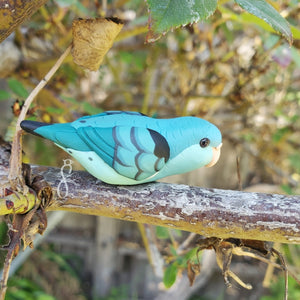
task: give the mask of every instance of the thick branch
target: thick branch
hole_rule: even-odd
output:
[[[60,169],[41,166],[32,166],[33,175],[43,175],[45,179],[53,189],[53,201],[47,210],[66,210],[86,214],[106,216],[126,220],[171,227],[200,234],[206,236],[212,236],[222,238],[236,238],[291,243],[300,243],[300,196],[291,196],[250,193],[228,190],[210,189],[163,183],[154,183],[135,186],[115,186],[104,184],[87,173],[82,171],[76,171],[69,173],[72,169],[64,168]],[[7,206],[3,191],[7,186],[9,189],[8,175],[9,145],[2,142],[0,149],[0,183],[2,187],[2,198],[0,204],[6,211],[1,210],[1,214],[14,213],[15,209],[9,209],[12,205]],[[18,197],[18,201],[26,200],[23,206],[29,208],[28,199]],[[22,202],[17,204],[22,207]]]
[[[53,187],[54,201],[47,210],[66,210],[86,214],[106,216],[125,220],[171,227],[200,234],[206,236],[213,236],[221,238],[235,238],[250,239],[288,243],[300,243],[300,196],[291,196],[250,193],[228,190],[210,189],[163,183],[154,183],[135,186],[114,186],[105,184],[83,171],[73,171],[66,179],[59,169],[39,166],[32,166],[33,173],[43,175],[48,182]],[[65,183],[68,191],[61,189]],[[58,194],[64,197],[58,197]]]

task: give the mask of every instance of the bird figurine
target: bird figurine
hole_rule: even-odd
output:
[[[209,167],[214,165],[219,159],[222,142],[222,137],[219,129],[208,121],[195,117],[181,117],[169,119],[156,119],[137,112],[119,111],[108,111],[92,116],[84,116],[71,123],[50,124],[26,120],[21,122],[22,129],[30,133],[50,140],[72,156],[92,175],[104,182],[116,185],[134,185],[154,181],[170,175],[185,173],[204,166]]]

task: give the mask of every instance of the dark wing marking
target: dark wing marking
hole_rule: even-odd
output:
[[[148,129],[153,140],[155,144],[154,154],[158,157],[160,158],[164,158],[165,159],[165,163],[169,160],[170,154],[170,148],[168,143],[164,137],[156,131],[149,129]]]

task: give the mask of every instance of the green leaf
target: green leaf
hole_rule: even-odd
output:
[[[156,226],[156,236],[160,239],[168,239],[170,236],[168,228],[159,226]]]
[[[0,90],[0,101],[5,100],[6,100],[12,97],[10,93],[4,90]]]
[[[29,300],[35,300],[33,295],[28,291],[17,289],[13,289],[12,291],[8,290],[8,294],[7,292],[5,299],[16,300],[20,300],[24,299]]]
[[[7,231],[8,231],[8,227],[6,223],[5,222],[1,222],[0,225],[0,243],[1,245],[5,244],[8,240]]]
[[[46,106],[46,111],[51,114],[58,115],[59,115],[64,113],[64,109],[63,108],[47,107]]]
[[[177,256],[177,252],[176,248],[172,245],[170,245],[170,251],[173,256]]]
[[[60,96],[64,101],[74,104],[78,104],[78,103],[75,98],[62,95]]]
[[[296,153],[291,155],[290,154],[289,159],[292,167],[293,166],[295,168],[296,172],[300,174],[300,153]]]
[[[177,267],[174,263],[170,265],[169,265],[165,270],[163,278],[163,282],[166,288],[170,288],[174,283],[175,282],[178,270],[177,271]]]
[[[263,0],[235,0],[236,3],[240,5],[243,9],[263,20],[267,23],[271,25],[273,29],[279,32],[287,39],[290,44],[292,43],[292,35],[291,30],[289,24],[275,9],[272,5]]]
[[[292,25],[289,27],[291,27],[291,31],[294,38],[295,39],[300,39],[300,29]]]
[[[133,53],[126,51],[120,51],[119,56],[124,63],[134,66],[140,71],[144,70],[145,68],[146,56],[147,58],[146,52],[138,51],[136,51]]]
[[[147,0],[149,7],[151,15],[150,23],[153,22],[153,24],[149,24],[152,30],[157,33],[163,33],[167,31],[172,28],[180,26],[184,26],[190,23],[198,22],[207,18],[213,14],[217,7],[217,0]]]
[[[184,255],[184,258],[186,262],[189,260],[195,263],[199,262],[198,261],[197,256],[198,247],[194,247],[196,248],[191,249],[189,252]],[[201,255],[199,254],[198,254],[199,256]]]
[[[288,127],[285,127],[277,129],[275,133],[272,136],[272,141],[276,143],[280,142],[289,132],[290,134],[290,128]]]
[[[8,80],[8,85],[9,87],[12,91],[14,93],[18,96],[22,98],[27,98],[29,94],[28,92],[21,82],[13,78],[9,79]]]
[[[281,184],[281,187],[282,191],[288,195],[292,195],[293,193],[293,192],[292,188],[288,185],[283,184],[282,186]]]
[[[89,103],[87,102],[83,102],[82,105],[83,110],[88,114],[92,115],[100,113],[104,112],[103,111],[103,109],[96,107],[95,107]]]
[[[172,230],[172,234],[173,232],[175,236],[181,237],[182,235],[182,231],[178,229],[175,228],[170,230]]]
[[[299,50],[292,46],[291,49],[291,53],[293,60],[299,69],[300,67],[300,54]]]
[[[30,280],[25,278],[13,277],[8,281],[8,286],[12,287],[14,286],[18,286],[19,289],[26,290],[31,292],[36,290],[40,290],[40,288],[37,284]]]
[[[50,251],[46,251],[42,253],[44,254],[43,255],[57,264],[61,269],[66,271],[67,272],[71,275],[75,277],[76,277],[76,273],[72,267],[63,256],[54,252]]]

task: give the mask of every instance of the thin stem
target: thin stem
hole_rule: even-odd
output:
[[[5,260],[2,277],[0,284],[0,300],[4,300],[5,298],[7,287],[7,283],[9,275],[9,271],[11,264],[13,256],[13,251],[8,250],[8,252]]]
[[[64,52],[45,76],[39,83],[32,91],[25,101],[24,106],[23,104],[22,109],[17,121],[16,128],[18,130],[20,130],[20,124],[25,118],[29,108],[34,99],[37,95],[45,86],[61,65],[63,61],[70,52],[71,48],[71,44]]]
[[[22,184],[22,178],[21,174],[22,170],[21,168],[22,162],[22,150],[21,129],[20,124],[25,118],[29,108],[31,104],[37,95],[44,87],[55,73],[62,63],[65,58],[70,52],[72,45],[70,45],[64,52],[46,75],[33,90],[30,94],[25,101],[20,114],[17,121],[16,126],[16,131],[13,139],[11,151],[9,176],[8,177],[11,182],[13,188],[17,188],[17,182],[19,179]]]

